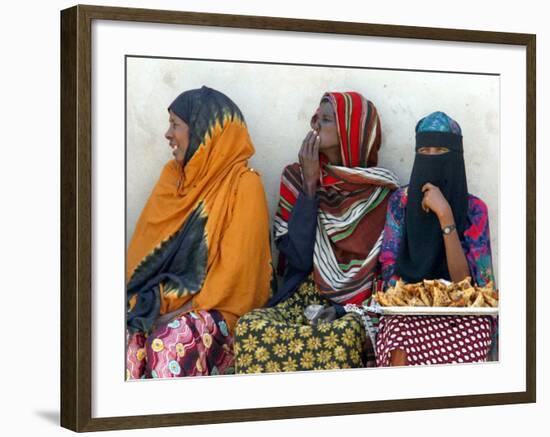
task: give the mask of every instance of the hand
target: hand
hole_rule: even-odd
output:
[[[154,327],[158,327],[164,324],[167,324],[178,318],[188,311],[192,310],[192,299],[185,303],[182,307],[171,312],[163,314],[158,316],[154,323]]]
[[[435,213],[441,223],[445,225],[452,224],[454,221],[452,217],[452,211],[449,204],[437,186],[427,182],[422,188],[424,195],[421,206],[427,213],[431,211]],[[450,223],[446,223],[449,221],[450,219]]]
[[[313,130],[308,133],[303,142],[299,154],[299,161],[302,169],[303,179],[303,187],[304,191],[309,197],[313,197],[315,195],[320,175],[319,152],[320,138],[317,131]]]

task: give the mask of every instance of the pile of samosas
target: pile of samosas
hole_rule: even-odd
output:
[[[422,282],[406,284],[398,280],[394,287],[390,287],[384,292],[377,292],[374,299],[382,306],[438,307],[498,307],[498,291],[494,290],[493,283],[489,282],[485,287],[472,286],[470,276],[461,281],[462,282],[446,284],[438,280],[423,280]]]

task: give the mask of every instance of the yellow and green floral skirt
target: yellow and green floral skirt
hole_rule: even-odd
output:
[[[317,304],[327,307],[331,304],[318,294],[312,279],[307,279],[291,298],[271,308],[256,309],[244,315],[238,320],[235,330],[235,341],[234,345],[236,373],[288,372],[293,371],[355,368],[364,366],[365,356],[366,334],[359,315],[351,312],[334,321],[311,325],[304,313],[306,306]]]

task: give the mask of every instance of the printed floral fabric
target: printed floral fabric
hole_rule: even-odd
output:
[[[158,327],[147,338],[143,333],[139,332],[130,335],[128,342],[126,379],[159,378],[167,378],[189,376],[201,376],[234,373],[233,339],[229,332],[228,326],[219,311],[205,311],[201,310],[187,313],[178,317],[173,320]]]
[[[364,367],[366,335],[360,316],[354,313],[348,313],[340,318],[331,322],[311,325],[304,314],[305,307],[314,304],[329,306],[329,302],[318,294],[310,276],[290,298],[274,307],[254,310],[240,318],[235,328],[235,365],[236,373],[288,372],[292,371],[338,369]]]
[[[458,123],[443,112],[437,111],[421,119],[418,123],[415,129],[416,132],[446,132],[453,133],[457,135],[462,135],[462,131]]]
[[[490,237],[487,205],[480,199],[470,194],[468,194],[468,220],[470,225],[463,235],[459,236],[469,267],[473,282],[480,286],[484,286],[489,282],[494,280],[491,258]],[[399,253],[399,249],[403,236],[403,231],[405,224],[405,213],[408,199],[407,186],[399,189],[391,196],[389,200],[384,231],[384,238],[379,259],[382,270],[382,276],[385,283],[384,288],[394,285],[399,278],[396,262]]]

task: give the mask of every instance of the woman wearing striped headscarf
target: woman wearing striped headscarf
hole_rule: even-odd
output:
[[[275,241],[280,254],[279,271],[283,275],[281,288],[270,300],[268,309],[253,311],[239,320],[236,331],[236,370],[242,373],[285,370],[354,367],[363,366],[366,335],[356,314],[346,313],[344,305],[361,303],[370,297],[377,278],[377,261],[383,235],[386,205],[392,191],[398,187],[397,179],[391,171],[376,166],[381,142],[380,120],[375,105],[356,92],[325,93],[311,120],[311,129],[303,141],[299,156],[300,162],[287,166],[282,173],[279,205],[275,219]],[[325,308],[316,315],[322,319],[338,318],[337,322],[305,326],[304,309],[313,304],[322,304]],[[261,345],[259,351],[253,349],[252,344]],[[290,340],[288,348],[283,345]]]
[[[159,378],[232,373],[234,364],[233,346],[233,328],[238,317],[250,310],[265,305],[270,292],[271,262],[267,205],[260,176],[248,166],[247,162],[254,150],[243,116],[238,107],[225,95],[213,89],[203,87],[180,94],[169,107],[169,128],[165,135],[174,156],[165,166],[140,216],[128,249],[127,266],[127,328],[128,336],[127,359],[127,379],[148,377]]]

